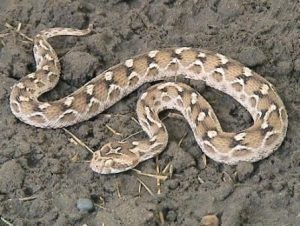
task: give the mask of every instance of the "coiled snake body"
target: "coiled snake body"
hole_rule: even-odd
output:
[[[154,50],[142,55],[137,56],[108,69],[68,96],[54,102],[40,102],[37,97],[50,90],[57,84],[60,74],[60,65],[56,53],[47,41],[48,38],[60,35],[70,35],[79,36],[88,34],[91,29],[82,30],[66,28],[52,28],[40,32],[34,39],[34,54],[36,62],[36,71],[26,76],[13,86],[10,98],[10,106],[14,115],[24,122],[37,127],[48,128],[57,128],[69,126],[88,119],[100,113],[142,85],[147,82],[162,80],[174,76],[182,75],[186,78],[205,81],[207,85],[230,95],[249,111],[254,122],[251,127],[236,133],[224,132],[212,108],[202,96],[186,84],[171,82],[159,83],[151,87],[142,94],[137,104],[137,113],[140,124],[148,135],[149,139],[124,143],[120,142],[108,143],[94,153],[90,166],[94,171],[104,174],[121,172],[133,168],[140,162],[153,157],[163,151],[168,141],[168,132],[158,116],[159,112],[166,109],[175,109],[181,112],[188,122],[195,136],[197,142],[206,155],[216,161],[228,164],[236,164],[241,161],[255,162],[268,156],[279,147],[285,136],[288,122],[286,110],[281,100],[270,83],[248,68],[235,61],[220,54],[204,50],[185,47]]]

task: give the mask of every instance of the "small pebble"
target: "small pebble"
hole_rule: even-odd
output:
[[[294,65],[294,69],[296,72],[300,72],[300,59],[296,59],[298,60],[295,60]]]
[[[230,183],[223,183],[219,188],[215,189],[214,193],[213,194],[214,198],[218,201],[222,201],[226,199],[228,197],[233,193],[234,189],[233,185]]]
[[[93,201],[87,198],[81,198],[77,200],[77,208],[78,208],[80,212],[89,212],[93,210],[94,208],[94,203],[92,202]]]
[[[235,0],[223,0],[218,3],[218,12],[223,16],[226,18],[235,17],[241,14],[242,12],[242,8],[240,2],[241,1]]]
[[[277,69],[276,73],[280,75],[287,75],[293,70],[293,66],[291,62],[287,61],[282,61],[277,64]]]
[[[217,216],[215,215],[206,215],[208,216],[204,216],[201,220],[201,223],[200,224],[204,226],[219,226],[219,220]]]
[[[237,168],[237,176],[239,181],[243,181],[247,179],[252,173],[254,169],[253,164],[246,162],[242,162],[238,164],[236,170]]]
[[[263,52],[259,48],[255,47],[244,47],[239,54],[239,60],[245,65],[249,67],[251,67],[259,65],[263,63],[266,59],[266,57]]]

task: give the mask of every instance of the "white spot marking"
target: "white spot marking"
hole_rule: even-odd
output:
[[[217,131],[213,130],[211,130],[207,132],[208,137],[211,138],[215,138],[213,137],[217,136]]]
[[[222,76],[226,73],[225,72],[223,68],[216,68],[215,71],[216,72],[220,73]]]
[[[276,105],[272,104],[270,107],[271,111],[273,111],[277,109]]]
[[[94,104],[92,103],[97,103],[98,102],[99,104],[99,100],[95,99],[97,98],[92,97],[90,100],[90,102],[88,104],[89,108],[90,107]]]
[[[154,136],[148,141],[152,142],[156,141],[157,137],[158,136]]]
[[[144,100],[146,97],[148,93],[146,92],[142,94],[140,98],[142,100]]]
[[[154,68],[158,68],[158,65],[155,63],[150,63],[149,67],[150,69]]]
[[[203,66],[203,64],[201,60],[198,59],[194,61],[194,65]]]
[[[203,58],[207,57],[206,56],[206,54],[202,52],[201,51],[198,55],[198,57]]]
[[[167,87],[175,87],[179,92],[183,92],[183,91],[182,87],[176,84],[169,82],[161,84],[158,86],[157,85],[157,89],[161,90]]]
[[[133,59],[129,59],[125,61],[125,66],[129,68],[133,66]]]
[[[150,58],[154,58],[159,51],[157,50],[152,50],[154,51],[150,51],[148,54],[148,55]]]
[[[181,47],[183,48],[179,48],[175,49],[175,53],[177,54],[181,54],[183,51],[191,49],[188,47]]]
[[[47,107],[52,106],[48,103],[44,103],[40,105],[39,104],[39,108],[42,110],[46,109]]]
[[[108,81],[112,80],[113,72],[109,71],[110,72],[106,72],[104,76],[105,76],[105,80]]]
[[[69,106],[71,105],[74,99],[74,97],[70,96],[68,98],[67,96],[64,102],[64,105]]]
[[[21,82],[16,85],[16,86],[21,89],[24,89],[25,87],[23,83]]]
[[[138,77],[138,72],[137,74],[134,70],[133,73],[132,71],[128,78],[128,80],[130,80],[135,77]]]
[[[39,42],[39,43],[42,48],[46,50],[50,50],[49,49],[44,43],[41,39]]]
[[[28,102],[30,99],[28,97],[20,96],[19,97],[20,101],[24,102]]]
[[[237,141],[239,141],[244,139],[246,135],[247,134],[243,132],[241,133],[240,133],[234,136],[234,139]]]
[[[86,90],[87,94],[92,95],[94,90],[94,86],[95,85],[91,84],[86,86]]]
[[[36,77],[35,73],[32,73],[28,75],[28,78],[36,78]]]
[[[170,62],[170,64],[175,64],[179,62],[177,58],[173,58]]]
[[[44,65],[42,68],[42,70],[49,71],[49,66],[48,65]]]
[[[199,122],[204,120],[206,116],[207,115],[203,112],[200,112],[197,118],[197,119]]]
[[[263,95],[264,95],[268,94],[269,86],[267,84],[263,84],[260,90]]]
[[[139,146],[139,142],[137,141],[133,141],[132,144],[133,145],[137,146],[138,144]]]
[[[46,54],[45,57],[48,61],[52,61],[53,60],[52,56],[51,56],[48,54]]]
[[[193,104],[194,105],[197,101],[197,94],[193,92],[191,95],[191,104]]]
[[[244,75],[248,77],[252,76],[252,72],[249,68],[245,67],[243,68],[244,72]]]
[[[221,54],[217,53],[216,55],[220,58],[221,62],[223,65],[227,63],[229,61],[227,57]]]
[[[150,108],[149,107],[145,107],[145,110],[147,119],[153,123],[155,123],[160,129],[162,127],[161,123],[157,122],[159,121],[154,120],[150,114]]]
[[[268,127],[268,123],[265,121],[264,121],[261,126],[262,129],[264,129]]]
[[[109,86],[108,97],[109,97],[114,90],[119,89],[120,89],[120,87],[114,84],[112,84]]]

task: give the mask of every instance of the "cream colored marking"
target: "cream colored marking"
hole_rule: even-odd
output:
[[[39,43],[42,48],[46,50],[49,50],[49,48],[45,45],[43,40],[40,40]]]
[[[98,103],[96,102],[100,103],[99,100],[94,97],[93,96],[90,100],[89,104],[88,102],[89,109],[93,104],[94,103]]]
[[[150,51],[148,54],[148,55],[150,58],[154,58],[159,51],[157,50],[152,50],[154,51]]]
[[[120,91],[120,87],[118,85],[112,84],[109,86],[108,96],[106,97],[109,98],[111,94],[114,90],[119,89]]]
[[[225,72],[223,68],[216,68],[215,71],[216,72],[220,73],[223,77],[225,73]]]
[[[64,102],[64,105],[69,106],[67,107],[71,106],[72,102],[73,102],[74,98],[73,96],[70,96],[66,97],[66,98]]]
[[[152,118],[152,117],[150,113],[150,108],[146,106],[145,108],[145,112],[148,120],[152,122],[153,123],[155,123],[160,129],[162,127],[161,123],[160,123]]]
[[[248,77],[252,76],[252,72],[249,68],[245,67],[243,68],[244,74],[244,75]]]
[[[203,66],[203,64],[201,60],[197,59],[198,60],[195,60],[193,64],[199,66]]]
[[[86,86],[86,90],[87,94],[92,95],[94,90],[94,86],[95,85],[91,84]]]
[[[31,100],[27,97],[21,96],[19,96],[20,101],[23,102],[28,102]]]
[[[51,61],[54,59],[52,58],[54,57],[50,56],[50,54],[46,54],[45,56],[46,60]]]
[[[220,58],[221,62],[223,65],[227,63],[229,61],[227,57],[221,54],[217,53],[216,55]]]
[[[42,70],[49,71],[49,66],[48,65],[44,65],[42,68]]]
[[[159,91],[160,90],[161,90],[165,88],[170,86],[175,88],[179,91],[177,92],[183,92],[183,88],[180,86],[174,83],[168,82],[166,83],[161,84],[157,87]]]
[[[216,135],[217,137],[217,131],[213,130],[211,130],[207,132],[208,137],[211,139],[215,137]]]
[[[193,105],[197,103],[197,94],[193,92],[191,95],[191,104],[193,104]]]
[[[189,47],[183,47],[175,49],[175,53],[177,54],[181,54],[183,51],[188,50],[191,48]]]
[[[267,95],[268,94],[269,86],[267,84],[263,84],[261,88],[261,90],[260,90],[263,95]]]
[[[125,66],[129,68],[133,66],[133,59],[129,59],[125,61]]]
[[[49,107],[50,106],[52,106],[48,103],[44,103],[38,106],[39,108],[39,109],[43,110]]]
[[[169,64],[169,65],[172,64],[176,64],[180,61],[176,58],[172,58],[172,59]]]
[[[133,140],[132,145],[136,146],[139,145],[139,142],[137,141],[134,141]]]
[[[265,121],[261,124],[261,128],[264,129],[268,127],[268,125],[267,121]]]
[[[36,78],[36,74],[34,73],[32,73],[28,75],[28,78]]]
[[[158,68],[158,65],[155,63],[150,63],[149,67],[150,69],[154,68]]]
[[[201,51],[198,55],[198,57],[203,58],[207,57],[206,56],[206,54],[202,52]]]
[[[134,71],[132,72],[131,72],[128,78],[128,80],[130,80],[134,78],[135,77],[137,77],[139,80],[139,75]]]
[[[204,120],[206,116],[207,115],[203,112],[200,112],[197,118],[198,121],[200,122]]]
[[[19,82],[16,86],[21,89],[24,89],[25,87],[23,83],[21,82]]]
[[[113,76],[113,72],[109,71],[107,72],[106,72],[104,76],[105,76],[105,80],[107,81],[111,81]]]
[[[140,99],[143,100],[145,99],[148,93],[146,92],[145,92],[141,95]]]
[[[246,134],[247,133],[244,132],[240,133],[234,136],[234,138],[236,141],[240,141],[244,139],[246,135]]]
[[[152,142],[156,141],[157,137],[156,135],[154,136],[150,139],[150,142]]]

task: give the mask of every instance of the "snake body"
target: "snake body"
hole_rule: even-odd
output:
[[[168,109],[176,109],[186,118],[194,134],[198,144],[206,155],[216,161],[232,165],[242,161],[254,162],[267,157],[281,145],[286,133],[288,122],[287,112],[282,101],[270,83],[258,74],[238,62],[218,53],[205,50],[187,47],[181,47],[156,50],[134,57],[108,69],[84,85],[73,93],[59,100],[48,102],[39,102],[38,97],[42,94],[54,88],[59,80],[60,72],[60,65],[57,55],[46,39],[54,36],[65,35],[81,36],[88,34],[91,30],[90,26],[88,29],[82,30],[67,28],[51,28],[40,32],[35,36],[33,50],[36,63],[36,71],[24,77],[12,87],[10,98],[10,106],[14,115],[22,121],[33,126],[45,128],[59,128],[69,126],[87,120],[108,108],[145,83],[162,80],[172,77],[182,75],[186,78],[205,81],[207,85],[231,96],[249,111],[253,119],[253,125],[246,129],[235,133],[223,131],[217,118],[212,108],[202,96],[189,86],[183,83],[165,82],[152,86],[143,93],[137,103],[137,113],[140,125],[150,138],[148,139],[130,142],[114,142],[106,144],[99,150],[94,153],[90,166],[94,171],[102,174],[117,173],[133,168],[140,162],[153,157],[162,152],[168,144],[168,132],[158,116],[159,112]]]

